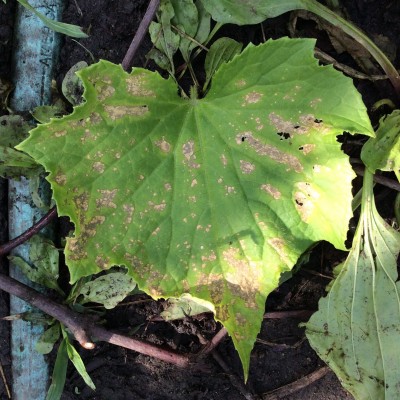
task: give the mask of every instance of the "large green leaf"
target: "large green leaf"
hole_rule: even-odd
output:
[[[400,398],[400,377],[399,373],[400,355],[399,339],[400,335],[400,286],[398,281],[397,260],[400,250],[400,234],[387,224],[379,215],[374,205],[372,174],[367,170],[364,181],[362,210],[352,249],[345,263],[339,267],[340,273],[333,283],[327,297],[319,301],[319,311],[314,314],[306,325],[306,334],[312,346],[323,360],[332,368],[346,388],[359,400],[373,400],[377,399],[394,400]]]
[[[141,288],[154,297],[178,297],[185,292],[215,305],[216,317],[223,322],[233,339],[247,374],[250,352],[260,328],[267,295],[277,287],[281,273],[292,268],[299,256],[314,242],[324,238],[343,250],[351,208],[351,181],[354,176],[347,158],[341,151],[335,136],[343,131],[373,133],[365,108],[351,81],[330,67],[321,67],[313,57],[314,40],[292,40],[285,38],[256,47],[251,45],[217,72],[206,98],[181,98],[172,79],[165,80],[157,74],[138,68],[129,75],[119,66],[103,61],[79,72],[85,87],[86,104],[76,107],[72,115],[38,126],[18,148],[29,153],[47,169],[60,215],[69,215],[75,226],[75,236],[67,239],[66,256],[72,281],[115,265],[126,265]]]

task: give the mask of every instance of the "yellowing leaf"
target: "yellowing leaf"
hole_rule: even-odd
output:
[[[75,225],[75,235],[67,240],[66,257],[73,281],[115,265],[125,265],[140,287],[155,298],[178,297],[185,292],[215,305],[216,318],[223,323],[232,337],[247,375],[251,350],[261,325],[266,297],[277,287],[281,273],[291,269],[298,258],[313,242],[324,239],[343,249],[351,210],[351,181],[354,176],[347,157],[341,151],[335,136],[345,131],[374,135],[360,96],[350,81],[331,67],[321,67],[313,57],[314,40],[292,40],[284,38],[257,47],[250,45],[240,55],[220,67],[205,98],[181,98],[172,79],[165,80],[155,73],[138,68],[128,75],[118,66],[102,61],[78,73],[84,83],[86,103],[75,108],[73,114],[40,126],[18,148],[27,152],[46,168],[60,215],[68,215]]]

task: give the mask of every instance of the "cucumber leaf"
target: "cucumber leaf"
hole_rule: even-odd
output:
[[[131,292],[136,288],[136,282],[130,276],[121,271],[122,272],[111,272],[106,275],[95,278],[93,281],[87,282],[81,287],[77,293],[77,295],[83,295],[84,300],[79,303],[84,304],[90,302],[101,303],[107,309],[112,309],[120,302]]]
[[[400,377],[398,371],[400,360],[400,348],[398,344],[400,332],[400,285],[398,281],[397,260],[400,250],[400,233],[396,231],[381,218],[376,209],[374,204],[372,174],[367,169],[364,180],[361,216],[353,242],[353,246],[344,264],[340,265],[339,274],[331,286],[327,297],[320,300],[319,309],[305,326],[307,337],[311,345],[336,374],[346,389],[357,399],[400,399]]]
[[[75,235],[67,239],[65,254],[72,281],[117,265],[126,266],[140,288],[155,298],[174,297],[187,293],[214,304],[216,318],[223,323],[232,337],[247,376],[251,351],[262,322],[266,298],[278,285],[281,273],[291,269],[301,254],[315,241],[326,240],[343,250],[351,211],[351,181],[355,175],[335,136],[345,131],[374,134],[360,96],[350,80],[329,66],[319,66],[313,55],[315,41],[284,38],[257,46],[250,45],[229,63],[223,64],[215,74],[209,91],[204,99],[179,97],[177,88],[172,78],[165,80],[158,74],[139,68],[128,74],[119,66],[103,61],[78,72],[85,87],[85,103],[76,107],[71,115],[38,126],[18,148],[32,155],[48,172],[59,214],[69,216],[75,225]]]

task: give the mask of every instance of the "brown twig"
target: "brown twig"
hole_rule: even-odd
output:
[[[330,371],[329,367],[325,366],[303,377],[296,381],[289,384],[285,385],[270,392],[263,394],[262,397],[263,400],[278,400],[286,396],[289,396],[298,391],[310,385],[323,377]]]
[[[0,372],[3,382],[8,399],[11,399],[11,394],[7,381],[1,362],[0,363]]]
[[[400,183],[392,179],[379,175],[375,174],[373,178],[375,182],[394,190],[400,192]],[[352,166],[357,175],[364,176],[364,170],[365,170],[362,166],[353,164]]]
[[[150,0],[148,7],[135,35],[122,62],[122,67],[126,72],[132,65],[133,59],[145,36],[147,32],[149,26],[154,17],[155,14],[160,4],[160,0]]]
[[[46,226],[57,216],[57,211],[55,206],[41,219],[34,225],[19,236],[0,246],[0,256],[7,254],[12,250],[26,241],[36,234],[42,229]]]
[[[310,317],[314,312],[315,311],[307,310],[296,310],[292,311],[281,311],[269,312],[264,314],[264,319],[280,319],[291,318],[306,319]]]
[[[218,332],[204,347],[199,354],[199,355],[203,355],[208,354],[213,351],[214,351],[221,341],[226,337],[228,333],[225,327],[222,327]]]
[[[93,337],[103,341],[127,348],[152,357],[183,367],[187,367],[190,362],[190,358],[172,351],[164,349],[153,344],[144,342],[106,330],[105,328],[98,326],[86,316],[75,312],[64,305],[59,304],[31,288],[3,274],[0,274],[0,289],[20,298],[38,308],[47,314],[55,318],[68,328],[77,340],[84,348],[89,349],[94,348],[94,344],[90,338]]]

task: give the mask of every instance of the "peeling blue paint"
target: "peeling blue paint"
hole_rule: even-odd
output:
[[[58,57],[59,43],[59,36],[43,25],[42,21],[19,5],[16,15],[14,41],[14,73],[13,78],[15,87],[11,101],[11,106],[14,111],[29,111],[38,105],[49,104],[50,98],[51,82],[56,61]],[[42,326],[18,320],[12,323],[11,336],[13,385],[13,400],[45,400],[49,379],[49,371],[45,358],[34,350],[35,344],[43,330]],[[28,180],[22,178],[21,181],[9,181],[9,235],[11,239],[21,234],[34,224],[44,214],[32,204]],[[31,5],[50,18],[59,20],[62,10],[62,0],[30,0]],[[10,310],[11,314],[21,313],[32,309],[30,305],[15,297],[11,296],[10,303]],[[29,259],[29,246],[25,244],[16,249],[13,254]],[[29,283],[16,268],[10,265],[10,275],[25,283]]]

